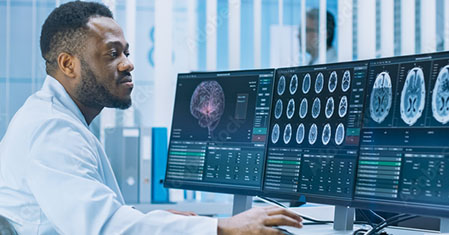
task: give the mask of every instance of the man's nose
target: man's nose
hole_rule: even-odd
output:
[[[125,71],[130,72],[134,70],[134,66],[130,59],[128,58],[127,57],[124,61],[119,63],[118,68],[119,71]]]

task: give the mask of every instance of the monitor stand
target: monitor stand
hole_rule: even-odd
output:
[[[353,230],[354,219],[355,215],[355,208],[353,208],[342,206],[335,206],[334,215],[334,224],[333,226],[334,230],[340,230],[338,231],[345,230]]]
[[[240,213],[245,211],[251,208],[252,206],[252,200],[253,200],[252,196],[240,195],[235,194],[233,200],[233,205],[232,214],[233,216]]]

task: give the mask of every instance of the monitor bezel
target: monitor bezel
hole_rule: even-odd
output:
[[[221,193],[235,194],[253,196],[260,195],[263,187],[263,178],[265,174],[265,164],[267,147],[265,147],[261,176],[261,182],[258,189],[247,186],[239,187],[238,185],[228,184],[208,183],[191,181],[171,180],[166,180],[167,174],[169,153],[167,150],[167,162],[165,170],[164,185],[165,188],[169,188],[191,190],[196,190],[208,192]],[[231,74],[228,76],[243,75],[250,73],[267,74],[271,72],[273,75],[272,79],[274,85],[275,73],[275,68],[269,68],[267,69],[257,69],[241,70],[209,71],[197,71],[189,73],[179,73],[177,76],[175,96],[175,100],[176,102],[177,91],[179,80],[182,76],[182,79],[193,79],[197,78],[200,79],[210,75],[210,77],[221,77],[216,74]],[[168,150],[171,148],[172,128],[171,129],[168,145]],[[171,127],[173,127],[174,120],[172,117]],[[268,144],[268,137],[265,142],[265,146]],[[273,84],[271,92],[271,96],[273,93]],[[173,115],[174,113],[175,105],[173,105]],[[196,75],[200,75],[200,77],[195,77]],[[271,109],[269,114],[271,115]],[[267,119],[269,120],[271,116]]]
[[[355,195],[355,191],[356,181],[354,182],[353,197],[350,207],[352,207],[398,213],[406,213],[426,216],[435,217],[449,217],[449,204],[445,206],[435,204],[408,202],[397,200],[380,200],[377,198],[367,198],[369,197],[357,198]],[[385,61],[391,61],[404,60],[404,62],[412,58],[422,58],[429,58],[431,60],[445,59],[446,57],[449,61],[449,51],[444,51],[440,52],[406,55],[390,57],[377,58],[369,60],[368,73],[373,65],[378,66]],[[366,95],[365,99],[364,103],[366,103]],[[355,177],[357,181],[357,173]],[[362,131],[364,128],[362,125]],[[359,155],[360,157],[360,150]],[[358,163],[357,168],[358,170]]]
[[[281,193],[270,190],[265,190],[265,188],[262,188],[264,196],[284,199],[291,200],[298,200],[301,196],[305,197],[307,202],[317,203],[331,205],[349,206],[351,204],[353,197],[349,197],[329,196],[318,194],[298,192],[292,193],[288,192],[283,192]],[[274,82],[276,82],[278,72],[282,72],[288,70],[293,70],[298,73],[313,70],[318,68],[342,66],[347,65],[351,68],[358,67],[357,65],[362,66],[367,66],[367,72],[369,69],[370,60],[357,60],[355,61],[347,61],[334,63],[324,64],[319,64],[303,66],[285,67],[276,69]],[[267,162],[265,158],[265,168],[264,172],[266,172]],[[355,174],[357,171],[357,163],[354,170]],[[354,185],[355,187],[355,179],[356,175],[354,175]],[[268,143],[267,145],[267,155],[268,153]],[[359,156],[357,154],[357,162]],[[363,99],[364,104],[366,99]],[[268,133],[271,134],[271,129]],[[354,194],[354,187],[352,190]],[[359,152],[359,147],[357,149]]]

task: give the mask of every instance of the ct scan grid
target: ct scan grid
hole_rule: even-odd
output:
[[[265,193],[284,193],[288,195],[303,195],[342,198],[350,202],[352,197],[359,143],[359,137],[362,121],[363,102],[366,76],[368,62],[345,63],[277,69],[273,97],[273,106],[270,128],[264,188]]]

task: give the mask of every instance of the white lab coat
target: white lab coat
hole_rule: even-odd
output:
[[[155,211],[144,214],[125,204],[109,162],[101,144],[95,136],[88,130],[88,126],[81,112],[60,83],[48,75],[42,89],[30,97],[14,116],[3,139],[0,143],[0,215],[7,217],[20,234],[169,234],[217,234],[217,219],[196,216],[190,217],[177,215],[164,211]]]

